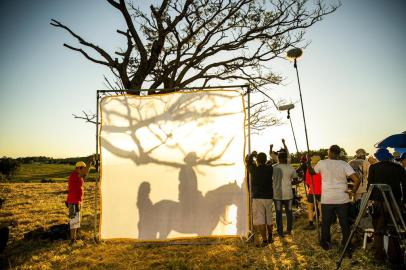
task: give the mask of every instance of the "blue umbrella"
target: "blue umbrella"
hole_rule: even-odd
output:
[[[405,153],[406,152],[406,148],[395,148],[394,150],[400,154]]]
[[[406,131],[404,132],[399,134],[395,134],[388,137],[383,140],[375,145],[375,147],[380,148],[388,148],[386,147],[395,148],[406,148]]]

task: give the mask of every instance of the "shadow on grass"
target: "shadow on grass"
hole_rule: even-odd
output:
[[[44,237],[50,237],[46,235],[49,228],[55,225],[61,224],[60,222],[44,227],[38,227],[34,228],[29,231],[24,233],[24,237],[10,241],[6,249],[6,254],[10,262],[12,269],[18,268],[23,268],[27,266],[27,262],[31,262],[35,265],[34,269],[57,269],[61,267],[57,262],[53,262],[51,261],[59,256],[68,257],[73,250],[79,250],[83,248],[89,248],[90,245],[95,245],[93,238],[93,215],[86,214],[83,219],[83,223],[81,231],[82,239],[78,244],[71,245],[69,239],[64,240],[65,237],[54,235],[56,239],[44,239]],[[66,237],[69,237],[68,230],[67,233]]]

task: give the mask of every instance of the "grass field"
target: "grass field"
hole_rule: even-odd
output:
[[[66,241],[24,240],[24,233],[40,228],[67,222],[67,210],[64,204],[66,196],[66,183],[7,183],[0,186],[1,197],[7,199],[0,212],[0,224],[6,223],[11,224],[11,238],[5,252],[9,259],[9,265],[14,269],[335,269],[335,262],[339,255],[338,250],[339,232],[333,233],[334,248],[328,252],[322,250],[317,244],[317,236],[316,231],[305,231],[301,228],[307,223],[305,217],[300,217],[295,220],[293,236],[282,239],[276,238],[274,243],[264,248],[257,248],[250,244],[246,244],[238,239],[217,240],[215,245],[139,245],[133,241],[106,241],[96,245],[93,240],[93,221],[94,183],[87,183],[85,187],[85,197],[83,213],[83,232],[84,240],[77,245],[72,246]],[[352,259],[345,259],[341,269],[380,269],[373,267],[369,254],[363,250],[357,248]],[[62,177],[62,169],[68,173],[68,167],[55,167],[53,171],[49,168],[48,173],[57,175],[59,169]],[[38,178],[43,172],[32,171],[33,175]],[[29,178],[28,169],[23,176]],[[194,240],[195,244],[202,240]]]
[[[70,173],[74,169],[74,165],[64,164],[22,164],[15,176],[10,180],[13,182],[41,182],[41,180],[49,180],[57,182],[66,181]],[[88,181],[92,181],[95,177],[95,173],[90,173],[88,177]]]

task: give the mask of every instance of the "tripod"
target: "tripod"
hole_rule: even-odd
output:
[[[364,194],[361,200],[360,210],[357,217],[350,234],[340,255],[339,259],[336,264],[336,269],[338,270],[340,267],[344,256],[347,250],[352,238],[353,237],[364,214],[366,210],[371,194],[374,189],[378,189],[383,197],[385,205],[387,208],[399,239],[401,245],[403,248],[406,244],[406,240],[403,236],[406,231],[406,226],[401,214],[399,207],[396,201],[390,186],[386,184],[371,184],[366,194]],[[401,222],[401,227],[397,224],[391,204],[399,218]],[[389,198],[391,201],[388,200],[387,193],[389,193]]]

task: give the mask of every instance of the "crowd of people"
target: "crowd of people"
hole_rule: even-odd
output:
[[[330,227],[338,221],[341,229],[342,236],[340,249],[344,247],[351,233],[351,226],[354,221],[350,215],[355,211],[359,211],[361,200],[371,184],[386,184],[390,186],[398,206],[402,209],[406,209],[403,192],[406,191],[406,153],[394,156],[386,149],[379,149],[371,156],[363,149],[358,149],[353,160],[346,162],[342,157],[342,149],[337,145],[333,145],[329,148],[327,157],[322,157],[318,155],[308,156],[302,156],[300,166],[295,170],[288,160],[289,152],[283,139],[283,147],[278,152],[273,151],[273,145],[270,146],[269,161],[265,153],[251,152],[246,158],[246,164],[249,174],[252,205],[252,221],[254,230],[260,233],[263,241],[256,245],[263,247],[273,242],[273,220],[276,220],[276,236],[281,237],[292,234],[293,217],[292,206],[294,195],[294,186],[304,181],[307,198],[307,212],[308,224],[302,229],[307,230],[316,230],[315,218],[320,221],[321,227],[320,247],[325,250],[330,250],[332,246]],[[372,223],[374,231],[373,241],[374,259],[377,264],[384,264],[386,259],[394,269],[405,269],[404,260],[404,251],[401,247],[402,236],[396,236],[391,225],[387,207],[378,189],[374,188],[371,193],[368,212],[372,217]],[[283,228],[282,213],[283,207],[286,214],[286,229]],[[344,254],[351,257],[352,249],[351,242]],[[384,248],[384,235],[389,237],[388,248]],[[275,217],[272,213],[275,208]],[[396,217],[397,222],[401,217]]]
[[[290,154],[283,139],[283,148],[275,152],[272,144],[269,148],[269,160],[266,153],[251,152],[245,160],[250,182],[250,194],[252,201],[252,221],[254,230],[260,234],[263,241],[256,245],[263,247],[273,242],[273,220],[276,220],[276,235],[282,238],[286,235],[291,235],[294,221],[292,207],[295,194],[293,187],[303,181],[306,187],[308,224],[303,228],[307,230],[316,230],[315,221],[321,221],[321,228],[320,247],[325,250],[330,250],[332,246],[330,227],[338,220],[342,232],[341,248],[346,243],[351,231],[351,222],[350,215],[351,209],[358,209],[362,198],[367,192],[370,184],[386,184],[390,186],[397,204],[402,210],[406,208],[406,200],[404,193],[406,189],[406,153],[394,156],[386,149],[379,149],[371,156],[363,149],[358,149],[355,154],[355,158],[347,163],[341,158],[342,150],[338,145],[333,145],[329,148],[327,157],[322,157],[318,155],[308,156],[302,156],[300,165],[296,170],[290,163]],[[384,264],[386,259],[396,269],[405,269],[404,260],[404,251],[401,246],[401,237],[396,237],[390,225],[389,210],[378,190],[374,188],[370,197],[370,212],[374,233],[373,239],[374,257],[377,264]],[[76,163],[75,170],[70,174],[68,182],[68,194],[66,202],[69,211],[69,218],[71,242],[75,243],[78,239],[81,220],[81,211],[83,199],[83,179],[88,173],[94,159],[87,163],[81,162]],[[284,229],[282,215],[283,209],[286,216],[286,229]],[[384,236],[389,236],[387,248],[384,247]],[[346,254],[351,257],[352,248],[350,244]]]

